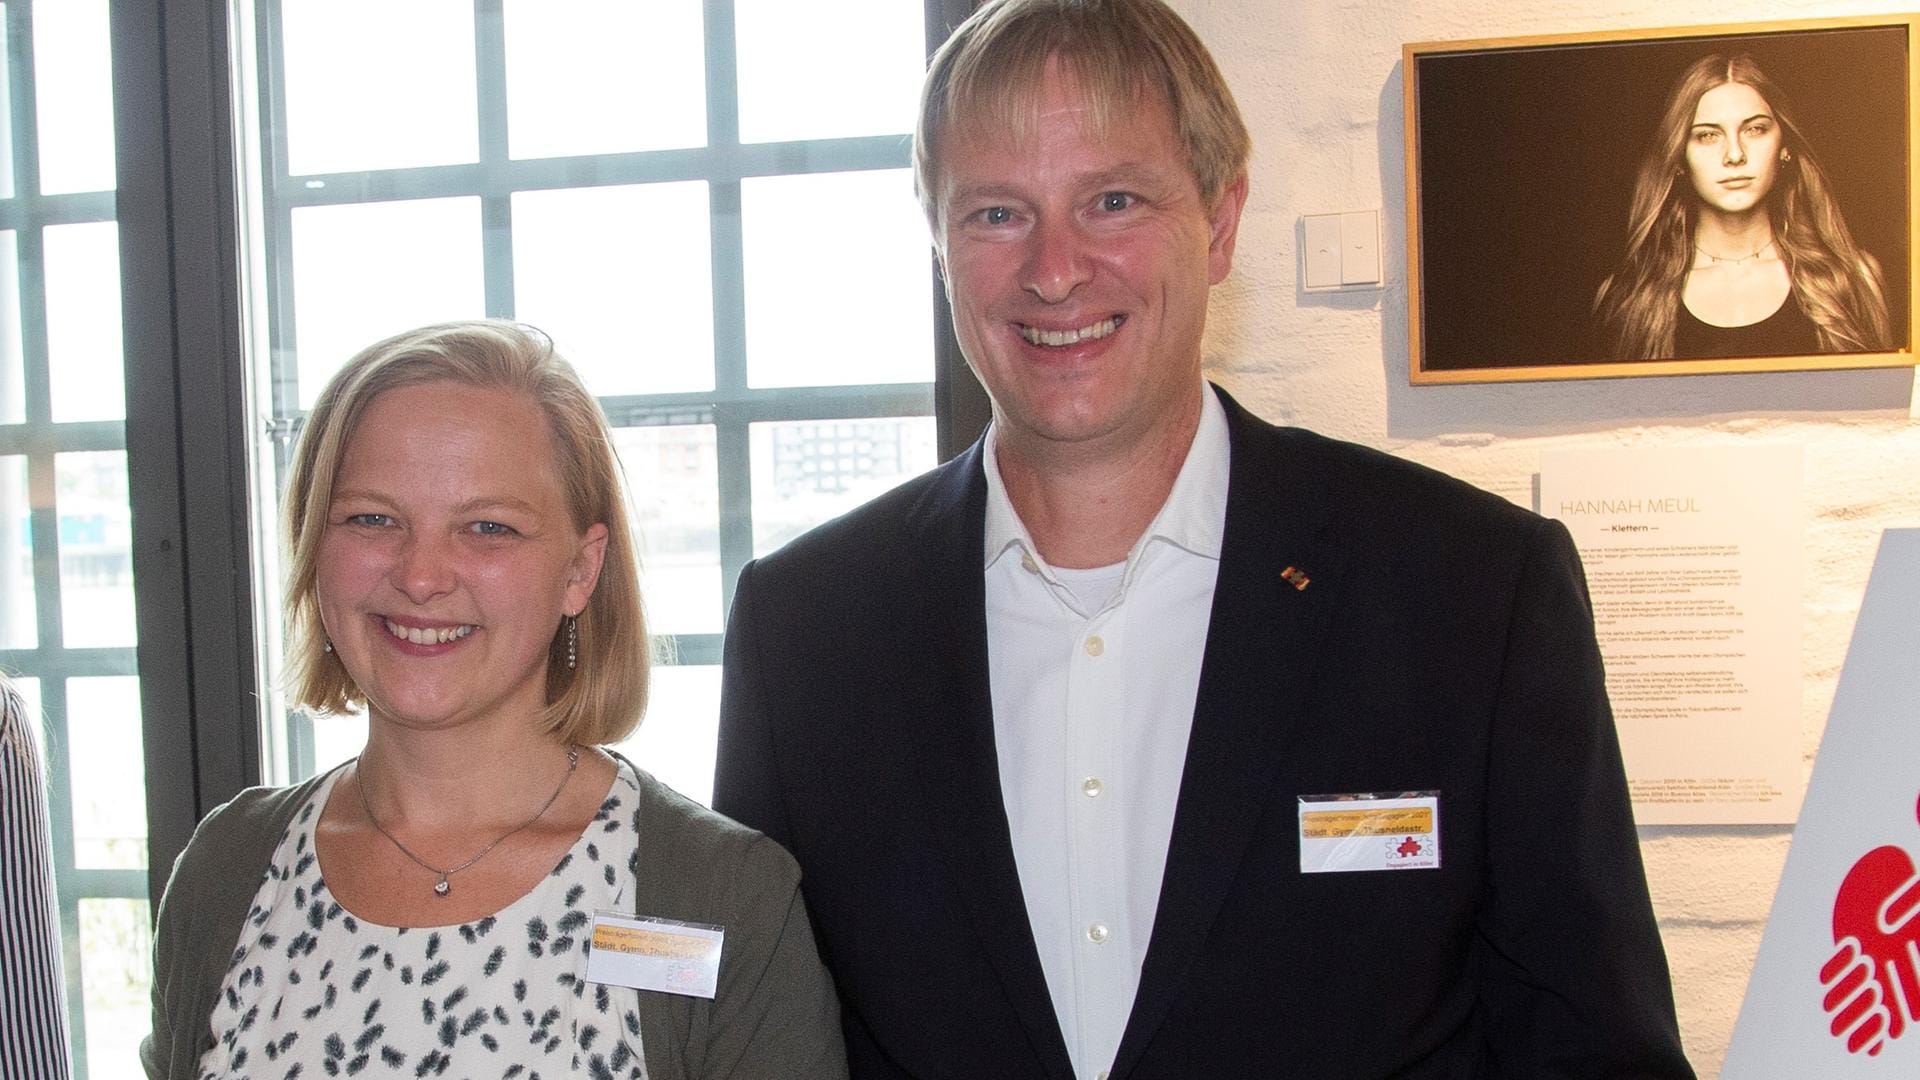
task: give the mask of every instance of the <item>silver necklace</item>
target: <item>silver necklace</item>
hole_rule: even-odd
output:
[[[1716,255],[1695,244],[1696,251],[1705,256],[1715,263],[1725,263],[1738,265],[1757,258],[1769,249],[1773,247],[1776,242],[1775,238],[1770,238],[1767,242],[1746,256],[1730,257]]]
[[[444,898],[450,894],[450,877],[476,864],[504,841],[524,830],[542,817],[558,798],[576,769],[580,758],[580,749],[576,744],[567,747],[568,767],[559,784],[535,814],[497,838],[469,858],[455,866],[443,869],[432,866],[410,850],[380,823],[371,808],[364,783],[356,774],[355,779],[363,809],[375,829],[388,840],[409,860],[437,876],[433,891],[436,896]]]

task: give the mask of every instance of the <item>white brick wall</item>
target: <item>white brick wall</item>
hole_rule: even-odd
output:
[[[1381,447],[1526,502],[1541,451],[1558,446],[1717,444],[1754,441],[1797,443],[1805,448],[1807,487],[1803,755],[1810,769],[1881,529],[1920,525],[1920,426],[1914,423],[1914,378],[1910,369],[1416,388],[1407,385],[1406,314],[1400,48],[1403,42],[1899,11],[1900,4],[1739,0],[1552,0],[1171,0],[1206,40],[1225,70],[1255,135],[1252,191],[1232,278],[1216,290],[1207,344],[1209,373],[1265,418]],[[1702,1078],[1717,1076],[1790,839],[1787,828],[1757,827],[1643,829],[1643,852],[1673,971],[1683,1036]],[[1389,283],[1384,291],[1310,297],[1298,290],[1297,222],[1301,214],[1381,207]]]

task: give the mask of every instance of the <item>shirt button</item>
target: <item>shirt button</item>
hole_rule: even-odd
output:
[[[1103,923],[1094,923],[1087,929],[1086,934],[1089,941],[1095,944],[1105,943],[1109,936],[1109,928]]]
[[[1030,554],[1023,553],[1021,557],[1021,564],[1022,568],[1031,573],[1038,573],[1040,569]]]
[[[1088,638],[1083,646],[1088,656],[1099,657],[1104,651],[1104,642],[1102,637],[1097,634]]]
[[[1082,788],[1083,794],[1091,799],[1098,796],[1104,791],[1104,785],[1098,777],[1088,777],[1083,781]]]

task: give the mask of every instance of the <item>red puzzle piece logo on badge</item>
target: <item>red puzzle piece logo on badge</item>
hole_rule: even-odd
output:
[[[1421,844],[1409,835],[1396,849],[1401,856],[1410,858],[1421,854],[1422,850]]]
[[[1900,1038],[1910,1023],[1920,1023],[1920,875],[1911,856],[1901,848],[1888,845],[1871,850],[1854,864],[1841,883],[1834,903],[1832,929],[1835,951],[1821,968],[1820,979],[1826,990],[1822,1007],[1832,1018],[1830,1030],[1835,1037],[1844,1038],[1849,1052],[1877,1055],[1889,1040]]]

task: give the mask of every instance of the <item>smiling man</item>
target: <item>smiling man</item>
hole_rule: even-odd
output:
[[[915,166],[963,351],[993,401],[993,426],[967,454],[745,569],[729,626],[716,806],[782,841],[800,860],[823,955],[837,978],[855,1077],[1690,1077],[1679,1047],[1664,957],[1650,911],[1579,564],[1564,529],[1463,484],[1362,448],[1259,422],[1201,377],[1209,289],[1228,275],[1247,186],[1248,135],[1216,67],[1190,29],[1157,0],[1002,0],[983,5],[933,58],[923,98]]]

